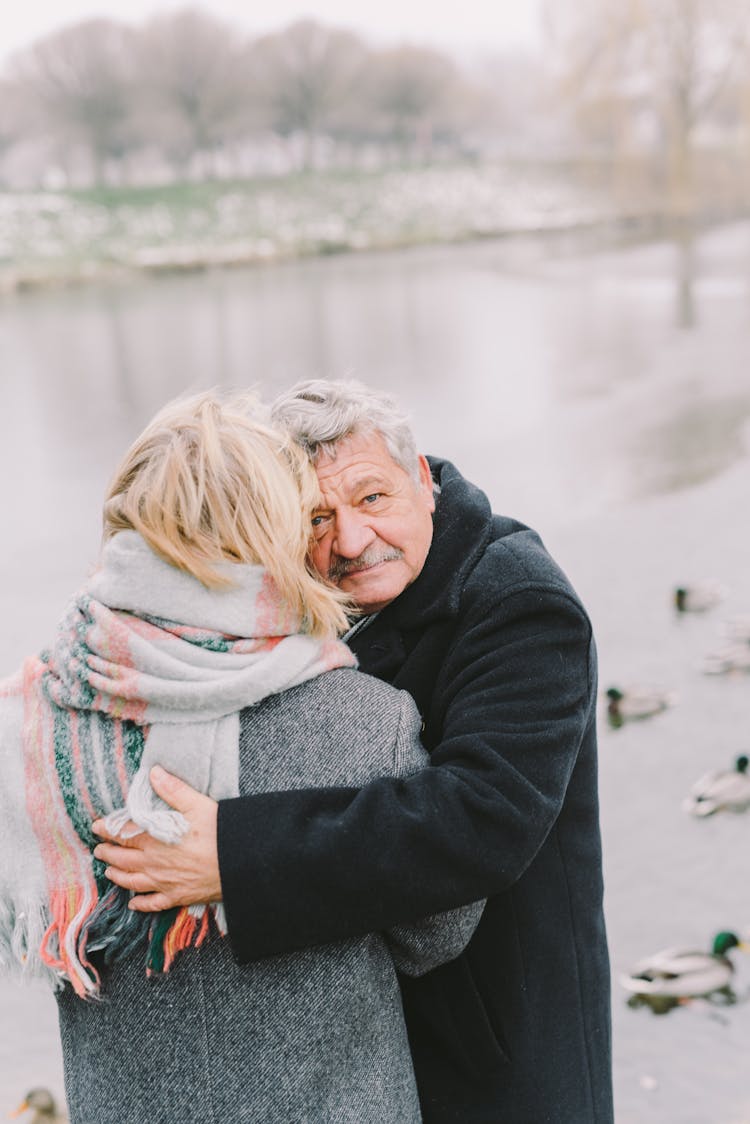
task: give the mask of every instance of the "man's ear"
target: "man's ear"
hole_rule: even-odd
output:
[[[424,495],[428,502],[430,512],[434,512],[435,508],[434,487],[434,483],[431,474],[430,468],[425,456],[420,454],[418,458],[420,485],[420,490]]]

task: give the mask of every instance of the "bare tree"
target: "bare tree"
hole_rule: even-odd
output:
[[[300,134],[304,141],[303,164],[307,169],[315,165],[318,140],[325,133],[335,133],[339,123],[346,119],[349,99],[354,96],[367,54],[364,44],[353,34],[343,30],[325,27],[311,20],[303,20],[292,24],[283,31],[266,36],[256,42],[252,50],[252,68],[268,111],[270,123],[281,135]]]
[[[689,207],[693,189],[693,157],[699,126],[707,120],[741,59],[746,57],[750,14],[745,0],[549,0],[546,9],[548,33],[562,60],[563,90],[589,113],[598,106],[598,121],[613,137],[627,129],[634,115],[651,115],[658,147],[667,154],[671,185],[678,208]]]
[[[664,133],[669,143],[674,182],[678,193],[689,196],[693,186],[693,153],[697,128],[717,106],[717,102],[747,46],[749,12],[745,1],[710,0],[663,0],[653,32],[649,38],[650,60],[657,73],[664,76],[657,87]]]
[[[91,156],[95,181],[100,184],[106,177],[108,161],[120,161],[132,142],[130,119],[132,100],[132,32],[121,24],[105,19],[93,19],[73,25],[40,40],[14,59],[10,66],[9,79],[19,97],[25,101],[31,118],[40,132],[54,131],[63,143],[80,142],[87,146]]]
[[[139,127],[144,137],[155,140],[184,173],[192,156],[198,153],[215,153],[236,139],[247,123],[252,95],[248,63],[243,40],[233,27],[201,10],[188,8],[153,19],[141,30],[137,39],[137,67],[140,80]]]
[[[26,130],[26,123],[20,92],[14,83],[5,78],[0,78],[0,165],[3,169],[3,174],[0,178],[0,185],[4,180],[4,163],[6,155],[13,147],[16,142],[22,139]]]
[[[380,50],[372,56],[368,66],[367,80],[375,116],[385,134],[395,142],[405,156],[414,154],[421,158],[430,158],[435,132],[442,128],[449,131],[456,122],[455,108],[466,91],[455,65],[444,55],[431,49],[408,46]]]

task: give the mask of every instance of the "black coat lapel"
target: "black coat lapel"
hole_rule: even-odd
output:
[[[391,682],[404,662],[406,656],[406,652],[401,633],[393,628],[378,628],[378,620],[353,637],[349,643],[358,658],[361,670],[387,682]]]

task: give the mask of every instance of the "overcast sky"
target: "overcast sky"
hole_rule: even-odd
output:
[[[268,31],[307,15],[325,22],[352,28],[374,42],[406,40],[431,44],[463,53],[512,47],[535,47],[539,41],[538,0],[310,0],[307,4],[291,0],[195,0],[76,0],[5,0],[0,21],[0,60],[44,34],[65,25],[96,16],[105,16],[136,24],[153,14],[188,6],[200,7],[252,32]]]

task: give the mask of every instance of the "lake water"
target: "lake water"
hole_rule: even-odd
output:
[[[696,670],[702,654],[722,642],[722,618],[750,610],[750,224],[708,232],[689,246],[660,243],[602,250],[563,239],[529,239],[314,261],[250,270],[18,295],[0,302],[0,472],[3,518],[0,594],[0,675],[11,672],[26,653],[46,644],[67,595],[79,584],[96,554],[101,494],[120,454],[156,408],[176,392],[217,384],[256,385],[268,396],[302,376],[358,377],[397,394],[411,412],[422,448],[448,456],[488,492],[496,508],[537,526],[583,596],[598,632],[602,684],[650,681],[679,691],[678,705],[652,721],[601,732],[602,821],[606,853],[607,910],[614,976],[648,952],[672,943],[705,946],[724,927],[750,934],[750,817],[730,816],[692,822],[679,805],[695,777],[750,749],[750,677],[710,678]],[[749,1002],[721,1010],[695,1004],[662,1017],[628,1009],[614,984],[615,1071],[618,1124],[750,1124]],[[0,1115],[33,1084],[63,1088],[53,1003],[45,993],[0,985]],[[706,578],[721,580],[730,590],[726,603],[709,615],[676,620],[669,601],[673,585]],[[750,992],[750,959],[737,954],[739,993]]]

